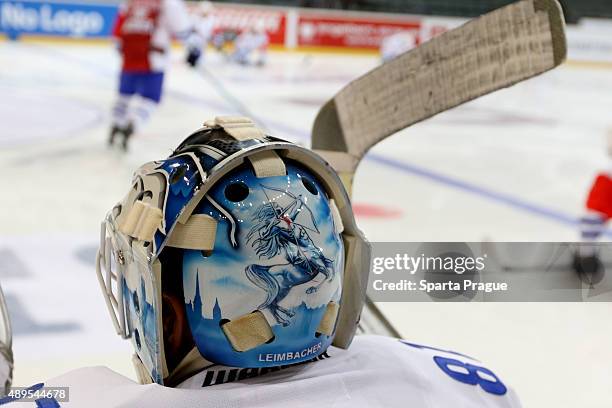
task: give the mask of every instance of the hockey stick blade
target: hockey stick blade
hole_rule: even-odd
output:
[[[560,5],[556,0],[524,0],[493,11],[439,36],[356,79],[340,91],[320,109],[314,123],[312,133],[312,148],[322,155],[338,172],[350,191],[353,175],[361,159],[372,146],[389,136],[416,123],[469,101],[548,71],[559,65],[565,60],[567,52],[564,21]]]

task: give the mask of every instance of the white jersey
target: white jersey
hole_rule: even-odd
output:
[[[235,47],[244,51],[249,52],[253,51],[257,49],[265,49],[268,45],[268,35],[264,32],[256,32],[246,31],[238,36],[235,41]]]
[[[128,407],[218,408],[223,407],[277,408],[324,407],[348,407],[473,408],[479,407],[496,408],[515,408],[520,406],[514,391],[492,372],[470,357],[385,337],[364,335],[356,337],[350,350],[343,350],[332,347],[315,361],[282,368],[239,369],[214,365],[190,378],[175,388],[168,388],[156,384],[140,385],[104,367],[82,368],[45,382],[48,387],[69,387],[69,402],[60,403],[61,407],[111,408]],[[15,408],[32,406],[24,402],[8,403],[8,407]]]
[[[206,44],[212,40],[212,39],[216,24],[216,18],[211,14],[204,16],[195,16],[193,19],[193,25],[195,30],[199,35],[202,41]]]
[[[259,65],[264,65],[266,58],[267,48],[269,43],[269,39],[266,31],[256,32],[248,30],[238,36],[235,41],[235,49],[233,55],[233,59],[237,62],[244,64],[253,63]],[[253,56],[256,52],[258,55]]]

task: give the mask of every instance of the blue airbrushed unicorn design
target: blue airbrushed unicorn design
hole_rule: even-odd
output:
[[[246,276],[253,284],[266,291],[267,297],[257,310],[268,309],[280,325],[287,326],[295,313],[279,305],[293,287],[312,281],[320,274],[324,276],[323,280],[307,289],[306,294],[314,294],[325,281],[332,281],[335,275],[334,262],[325,256],[322,251],[313,241],[310,234],[320,234],[312,212],[305,203],[302,195],[295,196],[287,191],[260,185],[267,197],[267,190],[280,192],[290,197],[290,202],[283,207],[278,203],[269,199],[255,211],[253,218],[254,225],[247,234],[247,243],[250,243],[259,257],[269,260],[279,255],[287,261],[270,265],[250,264],[245,269]],[[305,216],[309,223],[297,221],[299,215]]]

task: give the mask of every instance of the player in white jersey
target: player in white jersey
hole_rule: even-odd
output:
[[[202,59],[201,55],[205,52],[207,45],[212,42],[216,23],[216,19],[213,13],[214,11],[214,7],[210,1],[202,1],[197,7],[195,12],[192,17],[192,22],[195,32],[199,35],[191,37],[190,42],[195,42],[192,44],[187,44],[191,51],[187,57],[187,63],[194,67]]]
[[[188,60],[193,66],[197,61],[202,43],[195,31],[183,0],[129,0],[121,7],[113,32],[118,44],[122,58],[122,64],[119,82],[119,95],[113,107],[113,121],[108,144],[113,144],[118,135],[122,138],[122,146],[126,150],[129,137],[146,123],[162,97],[164,74],[168,64],[171,42],[173,37],[185,42],[189,49]]]
[[[265,65],[267,57],[267,50],[269,43],[269,38],[265,28],[265,24],[263,20],[259,20],[254,25],[237,36],[234,43],[235,49],[232,55],[232,60],[243,65],[254,65],[261,66]]]
[[[244,117],[218,117],[188,137],[167,159],[146,163],[135,173],[129,193],[109,212],[103,224],[97,260],[97,275],[118,334],[131,339],[136,353],[133,359],[141,385],[102,367],[80,369],[45,382],[46,387],[69,387],[69,402],[45,401],[43,407],[288,407],[332,406],[339,407],[395,407],[432,408],[462,407],[519,408],[517,396],[499,376],[472,357],[385,337],[361,335],[354,338],[365,297],[370,265],[370,246],[356,225],[347,193],[337,174],[315,152],[269,136]],[[11,396],[0,403],[13,403]]]

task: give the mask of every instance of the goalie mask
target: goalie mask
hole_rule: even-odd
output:
[[[208,362],[236,367],[266,367],[292,364],[314,359],[332,345],[347,348],[355,332],[365,295],[369,265],[369,246],[356,226],[348,197],[338,177],[325,161],[309,150],[266,135],[245,118],[223,117],[210,122],[186,139],[168,159],[145,164],[135,174],[130,192],[107,216],[103,224],[100,248],[97,261],[98,277],[118,333],[126,338],[131,337],[137,356],[135,360],[142,380],[172,385]],[[173,373],[168,372],[164,352],[161,298],[164,279],[181,280],[187,321],[196,347]]]

